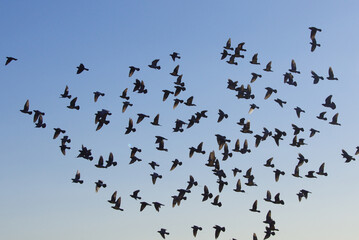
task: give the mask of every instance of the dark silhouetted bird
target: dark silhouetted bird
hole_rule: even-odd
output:
[[[157,163],[153,161],[149,163],[148,163],[151,167],[154,171],[156,169],[154,168],[161,166],[157,164]]]
[[[258,62],[258,53],[257,53],[255,54],[254,54],[251,61],[249,62],[252,64],[257,65],[261,64]]]
[[[162,90],[163,93],[164,91],[163,100],[164,101],[168,98],[169,94],[174,94],[174,92],[167,90]]]
[[[338,117],[339,113],[337,113],[332,117],[332,121],[330,122],[329,123],[329,124],[341,126],[340,122],[339,124],[338,121]]]
[[[234,50],[231,46],[231,39],[230,37],[227,41],[226,46],[223,47],[224,49],[229,50]]]
[[[129,134],[129,133],[137,131],[136,130],[136,128],[133,128],[133,121],[130,117],[129,120],[128,127],[126,127],[126,131],[125,134]]]
[[[236,184],[236,188],[232,190],[234,191],[237,192],[243,192],[243,193],[246,191],[242,190],[241,183],[240,179],[238,179]]]
[[[298,178],[302,178],[303,177],[299,175],[299,165],[296,165],[294,172],[292,175],[293,176]]]
[[[160,231],[156,231],[161,234],[159,235],[161,235],[163,239],[165,239],[165,235],[169,235],[169,234],[166,229],[162,228],[161,227]]]
[[[120,208],[121,204],[121,197],[119,197],[115,203],[115,205],[111,207],[116,210],[124,211],[124,209]]]
[[[152,202],[153,205],[157,212],[159,212],[159,210],[163,205],[164,207],[164,204],[157,202]]]
[[[218,113],[219,115],[217,122],[218,122],[218,123],[222,121],[224,118],[228,118],[228,114],[225,114],[220,108]]]
[[[172,52],[174,53],[170,54],[171,57],[174,62],[176,59],[177,58],[178,59],[182,58],[178,55],[180,54],[176,52]]]
[[[313,137],[316,133],[320,133],[321,132],[315,129],[311,128],[310,131],[310,136],[308,137]]]
[[[143,201],[144,202],[140,202],[140,212],[142,212],[145,208],[146,206],[150,206],[152,205],[148,203]]]
[[[269,72],[273,72],[272,69],[272,65],[271,67],[272,62],[270,62],[272,61],[268,62],[268,64],[267,64],[265,69],[262,70]]]
[[[193,236],[196,237],[197,236],[197,232],[200,231],[202,231],[202,227],[200,227],[195,225],[191,227],[193,230]]]
[[[152,177],[152,183],[155,184],[157,179],[158,178],[162,179],[162,175],[160,175],[155,172],[152,174],[149,175]]]
[[[300,115],[302,112],[305,113],[305,111],[299,107],[298,106],[295,108],[294,109],[296,112],[297,117],[300,118]]]
[[[334,110],[336,108],[336,104],[333,102],[332,102],[331,98],[332,100],[332,95],[330,95],[325,99],[325,103],[321,105],[324,105],[322,106],[326,107],[330,108]]]
[[[85,67],[82,63],[77,67],[78,71],[77,69],[77,74],[79,74],[83,72],[85,70],[86,71],[90,71],[88,70],[90,69],[86,68]]]
[[[100,96],[105,96],[105,94],[101,92],[97,91],[92,93],[94,94],[94,102],[98,102],[97,101]]]
[[[311,71],[312,76],[311,76],[313,79],[313,84],[317,84],[319,81],[320,80],[324,80],[324,77],[322,76],[317,75],[314,71]]]
[[[318,119],[326,121],[327,119],[327,118],[323,116],[327,113],[325,112],[321,112],[317,117]]]
[[[257,208],[257,200],[255,200],[253,204],[251,209],[248,209],[253,212],[257,212],[260,213],[259,209],[258,211]]]
[[[270,87],[268,87],[264,88],[268,91],[266,93],[264,99],[268,99],[271,95],[273,93],[277,93],[277,90]]]
[[[117,195],[117,191],[115,191],[112,195],[110,200],[107,201],[110,203],[115,204],[116,202]]]
[[[224,48],[221,54],[220,52],[221,56],[221,60],[225,59],[228,55],[232,55],[227,53],[229,52],[227,52]]]
[[[297,71],[297,69],[295,61],[292,59],[291,64],[291,69],[289,69],[290,72],[300,74],[300,71]]]
[[[15,61],[19,60],[13,57],[6,57],[7,61],[6,59],[5,66],[9,64],[9,63],[13,61]]]
[[[145,118],[149,118],[150,116],[140,113],[136,115],[138,115],[138,117],[136,123],[137,124],[138,124]]]
[[[136,199],[134,200],[139,200],[142,198],[138,196],[138,192],[139,194],[140,190],[135,190],[130,196],[130,197]]]
[[[260,78],[263,76],[259,74],[257,74],[252,72],[252,74],[251,72],[252,77],[250,82],[252,83],[256,81],[258,77]]]
[[[321,45],[320,43],[319,45],[314,37],[310,43],[311,45],[311,52],[314,52],[316,48],[316,47],[320,47]]]
[[[282,100],[278,98],[273,101],[277,102],[283,109],[283,105],[287,103],[287,102]]]
[[[131,98],[128,96],[127,95],[128,88],[126,88],[122,93],[122,95],[120,97],[124,99],[128,100]]]
[[[136,71],[140,71],[140,68],[135,67],[133,66],[128,67],[130,68],[129,75],[130,78],[134,73]]]
[[[69,89],[67,85],[66,86],[63,94],[60,94],[61,99],[62,98],[66,98],[70,99],[71,97],[71,95],[69,95]]]
[[[96,188],[95,186],[95,191],[98,192],[101,187],[106,188],[107,187],[107,183],[106,185],[102,180],[97,180],[99,181],[95,182]]]
[[[32,111],[29,111],[29,101],[28,99],[24,105],[24,108],[20,110],[23,114],[24,113],[31,115],[32,113]]]
[[[278,182],[280,175],[285,175],[285,172],[278,169],[274,170],[276,171],[272,171],[275,173],[275,181]]]
[[[124,113],[128,107],[129,106],[133,106],[133,103],[132,105],[129,101],[125,101],[123,102],[122,113]]]
[[[334,75],[333,71],[331,67],[329,67],[328,74],[329,76],[326,78],[329,80],[338,80],[338,78],[335,78]]]
[[[152,61],[151,65],[148,65],[149,67],[155,69],[160,70],[161,68],[161,67],[157,65],[159,61],[159,59],[156,59]]]
[[[224,232],[225,232],[225,227],[220,227],[219,225],[215,225],[213,228],[215,229],[215,238],[216,240],[219,236],[221,231]]]
[[[274,164],[272,164],[273,157],[272,157],[268,159],[264,165],[265,167],[269,167],[274,168]]]
[[[315,171],[308,171],[308,172],[305,176],[305,177],[310,178],[316,178],[318,177],[314,176]]]
[[[178,77],[179,76],[178,73],[179,69],[179,65],[177,65],[174,69],[172,73],[170,73],[170,75]]]
[[[355,160],[355,158],[347,153],[343,148],[342,150],[342,154],[341,154],[344,159],[346,159],[345,162],[346,163],[348,163]]]
[[[329,174],[324,171],[325,163],[322,163],[319,168],[319,170],[320,171],[316,172],[316,174],[324,176],[327,176]]]
[[[213,200],[211,203],[212,205],[220,207],[223,205],[221,204],[223,203],[219,202],[219,195],[217,195]]]
[[[74,183],[78,183],[83,184],[83,180],[80,180],[80,172],[77,170],[75,177],[75,178],[72,179],[73,184]]]
[[[59,128],[54,128],[55,132],[53,136],[53,139],[55,139],[60,135],[58,134],[64,133],[62,134],[66,133],[66,131]]]
[[[154,119],[151,123],[152,125],[157,126],[161,126],[159,123],[159,114],[157,114]]]
[[[320,33],[322,30],[318,28],[314,27],[309,27],[309,28],[311,31],[310,35],[310,39],[314,39],[316,34],[319,30]]]
[[[205,184],[204,187],[204,193],[201,194],[203,197],[202,201],[206,201],[209,197],[211,199],[213,196],[213,194],[209,192],[208,188]]]
[[[76,97],[72,99],[69,106],[66,106],[68,107],[66,108],[73,109],[79,110],[80,108],[80,106],[78,105],[76,106],[77,97]]]
[[[181,163],[178,159],[176,159],[171,162],[173,163],[170,169],[170,171],[174,170],[177,166],[181,166],[182,165],[182,161]]]

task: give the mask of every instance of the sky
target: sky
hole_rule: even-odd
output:
[[[2,87],[0,106],[2,110],[0,147],[1,156],[0,180],[3,186],[0,201],[0,238],[9,240],[26,239],[162,239],[157,231],[164,227],[171,234],[165,237],[170,240],[193,239],[191,226],[196,225],[203,227],[195,239],[214,239],[214,225],[226,227],[218,239],[252,239],[253,232],[263,240],[266,214],[270,209],[279,231],[269,239],[324,239],[329,240],[354,238],[357,234],[356,217],[359,213],[358,161],[346,163],[341,154],[343,148],[353,157],[359,143],[357,138],[359,113],[355,109],[358,103],[359,33],[355,27],[359,24],[358,1],[244,1],[240,0],[216,1],[139,1],[98,1],[86,0],[53,2],[49,1],[0,0],[0,76]],[[163,89],[173,90],[175,78],[169,74],[178,65],[186,89],[176,97],[185,100],[193,95],[194,108],[181,104],[173,110],[173,96],[162,102]],[[239,138],[241,145],[246,138],[252,153],[242,154],[233,152],[233,156],[224,162],[214,134],[221,134],[230,139],[229,148],[233,150],[235,141]],[[251,85],[255,98],[250,100],[237,99],[236,93],[227,88],[228,78],[245,85],[249,84],[252,71],[263,75]],[[220,59],[222,50],[230,37],[233,46],[245,41],[244,59],[238,59],[238,65],[231,65]],[[215,153],[227,175],[227,184],[220,194],[216,178],[205,164],[211,151]],[[262,134],[263,126],[272,131],[276,128],[286,131],[287,135],[278,147],[271,137],[255,148],[253,135]],[[194,113],[207,109],[208,118],[202,118],[199,123],[181,133],[171,131],[177,118],[187,122]],[[171,201],[179,188],[186,188],[190,174],[198,181],[181,205],[172,208]],[[47,125],[44,129],[34,128],[33,117],[20,112],[28,99],[31,109],[45,112],[44,121]],[[109,124],[96,131],[93,114],[105,108],[112,113]],[[56,126],[64,129],[71,140],[65,156],[60,151],[60,138],[52,139]],[[295,74],[296,87],[283,84],[283,75],[290,67],[293,58],[301,74]],[[140,200],[134,200],[129,195],[139,188],[142,200],[150,203],[156,201],[165,204],[157,213],[152,205],[140,212]],[[205,184],[214,195],[219,194],[223,207],[213,206],[210,201],[202,202],[202,192]],[[111,151],[119,165],[106,169],[99,169],[94,166],[101,155],[106,160]],[[292,123],[305,129],[299,135],[307,144],[299,148],[290,146],[293,136]],[[130,117],[136,121],[138,112],[151,116],[139,124],[135,124],[136,132],[124,134]],[[81,110],[67,109],[70,100],[60,98],[67,84],[71,96],[76,97]],[[314,85],[311,70],[326,78],[330,66],[339,81],[324,80]],[[292,177],[299,152],[310,160],[300,168],[301,179]],[[115,211],[107,201],[115,190],[121,198],[123,211]],[[274,195],[278,192],[286,204],[277,205],[263,201],[268,189]],[[315,37],[320,45],[314,52],[310,51],[310,26],[322,29]],[[310,170],[317,171],[323,162],[328,175],[310,179],[303,176]],[[93,161],[76,158],[82,145],[92,149]],[[148,91],[147,95],[132,92],[135,79],[143,80]],[[250,121],[253,134],[244,134],[237,123],[242,117]],[[247,187],[243,173],[251,167],[257,187]],[[162,136],[168,139],[165,143],[168,152],[156,150],[155,136]],[[132,106],[122,113],[123,99],[119,97],[126,87]],[[143,150],[135,155],[143,161],[129,165],[131,148],[135,146]],[[189,148],[202,142],[206,153],[189,156]],[[324,100],[330,95],[338,107],[334,110],[323,107]],[[296,194],[302,189],[312,191],[308,198],[299,202]],[[246,193],[237,193],[232,190],[239,178]],[[95,192],[95,181],[102,179],[108,186]],[[78,169],[84,184],[76,184],[71,181]],[[228,118],[217,124],[219,108],[228,114]],[[286,174],[275,183],[273,172],[277,168]],[[164,176],[153,185],[150,176],[154,171]],[[173,159],[179,159],[184,164],[169,172]],[[160,71],[147,67],[154,59],[159,59]],[[278,91],[264,101],[267,86]],[[248,210],[257,199],[260,213],[253,213]],[[93,99],[94,90],[106,93],[95,103]],[[272,156],[275,168],[267,168],[262,165]],[[341,126],[327,124],[335,113]],[[293,108],[298,106],[306,111],[298,119]],[[129,77],[129,66],[139,66],[140,70]],[[154,126],[149,123],[160,113],[160,126]],[[329,121],[318,120],[316,116],[324,110]],[[256,52],[260,66],[248,63]],[[81,62],[90,70],[75,74]],[[321,132],[309,139],[309,128],[317,129]],[[283,108],[274,102],[275,97],[287,101]],[[262,71],[268,61],[272,61],[272,72]],[[249,106],[252,102],[260,107],[248,115]],[[174,62],[169,55],[175,51],[182,57]],[[155,160],[160,166],[155,171],[147,164]],[[244,172],[234,177],[231,170],[236,167]],[[18,59],[5,66],[6,57],[14,57]]]

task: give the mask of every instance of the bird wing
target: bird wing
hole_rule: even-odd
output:
[[[291,69],[294,71],[296,71],[296,64],[294,60],[295,59],[292,59],[291,64]]]
[[[332,69],[333,68],[329,67],[328,74],[329,74],[329,78],[334,78],[334,74]]]

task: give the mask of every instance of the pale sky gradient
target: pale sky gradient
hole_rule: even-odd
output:
[[[269,209],[279,231],[271,239],[283,240],[354,239],[357,235],[357,218],[359,214],[358,161],[345,163],[341,155],[342,148],[353,156],[358,145],[358,114],[359,30],[358,1],[245,1],[239,0],[217,1],[175,1],[167,0],[139,1],[120,1],[66,0],[59,2],[39,0],[1,0],[0,5],[0,76],[2,87],[0,106],[2,110],[0,147],[1,153],[0,181],[3,185],[0,201],[0,239],[14,240],[23,239],[45,240],[74,239],[84,240],[147,239],[162,239],[157,231],[165,227],[171,234],[165,238],[170,240],[193,239],[191,226],[196,225],[203,227],[196,240],[214,239],[214,225],[226,226],[226,230],[218,239],[252,239],[253,232],[263,240],[266,214]],[[242,145],[246,138],[253,152],[244,155],[237,153],[221,165],[227,175],[228,184],[220,194],[221,208],[202,201],[203,186],[207,185],[214,195],[218,195],[218,186],[210,168],[204,166],[211,151],[215,150],[217,158],[222,159],[214,134],[221,134],[232,140],[229,146],[232,150],[238,137]],[[181,104],[173,111],[173,95],[162,103],[162,89],[173,89],[174,77],[168,74],[178,65],[187,89],[177,97],[184,100],[193,95],[196,108]],[[264,75],[251,85],[256,98],[252,100],[237,99],[234,92],[226,88],[228,78],[247,86],[251,78],[251,71]],[[234,46],[245,41],[245,56],[236,67],[220,60],[220,53],[230,37]],[[310,161],[299,169],[302,176],[311,170],[317,170],[324,161],[328,176],[314,179],[292,177],[299,151]],[[271,137],[255,149],[253,135],[261,134],[263,128],[285,130],[287,135],[278,148]],[[187,122],[191,115],[200,110],[208,110],[208,118],[181,133],[171,132],[177,118]],[[179,207],[171,208],[171,196],[177,194],[177,188],[186,188],[190,174],[199,182]],[[45,112],[46,129],[34,128],[32,117],[19,112],[28,98],[31,110],[37,109]],[[165,204],[158,214],[152,206],[139,212],[140,204],[129,196],[135,189],[140,189],[140,196],[147,202],[157,201]],[[52,140],[54,126],[64,129],[71,140],[66,156],[62,155],[59,148],[60,138]],[[103,108],[111,110],[110,124],[95,132],[94,114]],[[295,75],[298,87],[283,84],[283,74],[288,71],[293,58],[301,75]],[[251,167],[258,187],[247,187],[242,173],[233,178],[232,170],[235,166],[244,171]],[[306,130],[299,135],[309,144],[298,148],[289,146],[293,137],[292,122]],[[98,169],[93,166],[101,155],[106,159],[111,151],[119,165],[108,169]],[[124,133],[130,117],[136,120],[139,112],[151,115],[136,127],[137,131],[128,135]],[[339,81],[322,81],[314,85],[310,74],[311,69],[326,78],[330,65]],[[78,97],[79,111],[66,108],[70,100],[58,98],[68,84],[71,95]],[[343,126],[334,126],[315,118],[321,111],[327,111],[328,118],[339,112],[338,120]],[[107,201],[115,190],[122,198],[123,212],[113,210]],[[263,201],[267,190],[271,191],[273,197],[278,191],[285,202],[284,207]],[[322,28],[315,38],[322,46],[310,53],[310,26]],[[237,123],[242,116],[250,120],[254,134],[242,134]],[[91,149],[94,157],[92,162],[76,157],[82,144]],[[145,95],[131,92],[136,78],[144,81],[149,92]],[[140,147],[143,152],[135,154],[144,161],[129,166],[130,146]],[[134,105],[121,113],[123,99],[119,98],[124,88],[129,88],[130,101]],[[161,166],[155,171],[164,176],[152,185],[150,174],[154,172],[147,163],[155,160]],[[189,147],[202,143],[207,154],[188,157]],[[166,136],[165,146],[170,151],[162,152],[155,149],[155,135]],[[301,188],[313,192],[299,204],[296,194]],[[332,110],[321,105],[330,94],[338,109]],[[100,178],[109,186],[95,194],[95,183]],[[217,124],[218,108],[229,114],[229,118]],[[263,100],[267,86],[279,90],[267,100]],[[239,177],[242,183],[245,194],[232,191]],[[154,70],[146,66],[156,59],[160,59],[161,70]],[[275,183],[273,171],[277,168],[287,172]],[[78,169],[81,173],[82,185],[70,182]],[[274,156],[275,169],[262,167],[266,160]],[[81,62],[91,70],[77,75],[76,68]],[[260,66],[248,64],[254,53],[258,53]],[[170,172],[171,161],[177,158],[184,163]],[[93,103],[93,91],[105,92],[105,96]],[[248,210],[257,198],[260,213],[253,213]],[[299,120],[293,109],[297,105],[306,111]],[[152,126],[150,122],[159,112],[161,127]],[[131,64],[142,69],[129,78],[128,73]],[[261,69],[271,60],[273,72],[268,74]],[[174,51],[179,52],[182,58],[173,62],[169,55]],[[289,102],[282,108],[272,100],[280,98]],[[321,131],[312,138],[308,138],[311,127]],[[251,102],[261,107],[248,115]],[[4,67],[7,56],[19,59]]]

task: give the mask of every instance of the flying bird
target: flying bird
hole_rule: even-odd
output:
[[[148,65],[149,67],[155,69],[160,70],[161,68],[161,67],[157,65],[159,61],[159,59],[156,59],[152,61],[151,65]]]
[[[29,111],[29,100],[27,100],[24,105],[24,108],[20,110],[21,112],[27,114],[31,115],[32,113],[32,111]]]
[[[77,74],[79,74],[83,72],[85,70],[86,71],[90,71],[88,70],[90,69],[86,68],[85,67],[81,62],[80,65],[77,67],[78,71],[77,69]]]
[[[77,97],[76,97],[72,99],[69,106],[66,106],[68,107],[66,108],[73,109],[79,110],[80,108],[80,106],[78,105],[76,106]]]
[[[74,183],[78,183],[83,184],[83,180],[80,180],[80,172],[77,170],[75,177],[75,178],[72,179],[73,184]]]
[[[13,57],[6,57],[7,61],[6,59],[5,66],[9,64],[9,63],[13,61],[15,61],[19,60]]]
[[[128,67],[130,68],[129,75],[130,78],[134,73],[136,71],[140,71],[140,68],[135,67],[133,66]]]
[[[176,52],[172,52],[174,53],[170,54],[171,57],[174,62],[176,59],[177,58],[178,59],[182,58],[178,55],[180,54]]]

